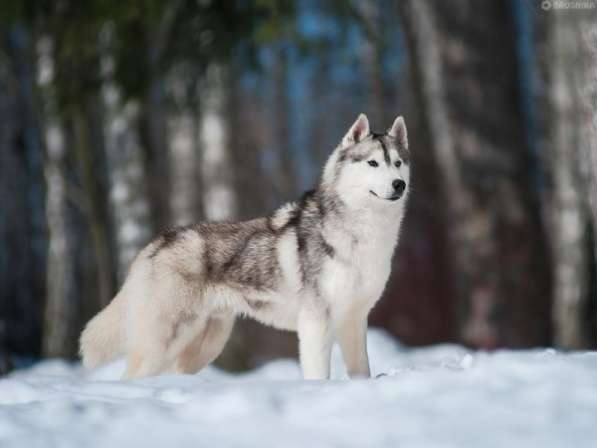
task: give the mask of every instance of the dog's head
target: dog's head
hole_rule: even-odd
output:
[[[371,133],[367,117],[362,113],[351,127],[327,162],[323,175],[323,182],[337,193],[346,203],[360,208],[370,206],[391,207],[399,202],[407,196],[409,188],[410,172],[407,132],[404,120],[401,116],[397,117],[391,127],[383,134]]]

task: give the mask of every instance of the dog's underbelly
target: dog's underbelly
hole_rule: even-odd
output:
[[[253,309],[249,314],[250,317],[264,324],[281,330],[296,331],[298,314],[298,307],[296,306],[290,301],[286,304],[272,301],[273,302],[264,302],[263,306],[258,309]]]
[[[252,318],[266,325],[283,330],[295,331],[297,327],[298,314],[303,299],[293,285],[283,282],[279,289],[266,291],[254,290],[250,288],[244,290],[244,300],[249,308],[244,313]]]
[[[216,312],[228,312],[238,315],[245,315],[265,324],[279,329],[295,331],[299,306],[299,300],[291,293],[284,291],[277,291],[259,290],[247,285],[214,285],[205,290],[206,303],[208,307],[206,311],[210,314]]]

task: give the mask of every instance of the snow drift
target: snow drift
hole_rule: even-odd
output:
[[[369,349],[375,380],[347,381],[338,351],[333,352],[333,382],[302,382],[298,364],[291,360],[273,361],[254,371],[240,375],[232,375],[211,367],[196,375],[169,375],[133,381],[119,381],[124,368],[122,361],[85,373],[79,365],[56,360],[45,361],[0,380],[0,447],[198,447],[274,446],[295,447],[398,447],[559,447],[563,446],[588,447],[597,445],[597,352],[563,354],[552,350],[471,352],[459,346],[443,345],[420,349],[405,349],[380,330],[370,332]]]

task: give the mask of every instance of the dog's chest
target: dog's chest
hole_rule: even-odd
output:
[[[391,271],[391,261],[396,238],[379,236],[356,242],[344,242],[337,254],[326,262],[322,270],[321,285],[322,292],[330,303],[348,305],[358,303],[371,306],[377,301],[382,293]]]

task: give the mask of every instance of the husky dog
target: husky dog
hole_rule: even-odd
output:
[[[123,353],[127,359],[126,378],[136,378],[165,372],[194,373],[213,361],[221,352],[232,330],[236,315],[247,315],[265,324],[298,333],[300,360],[304,379],[328,379],[330,370],[330,353],[334,338],[339,342],[349,375],[353,377],[370,377],[370,371],[366,346],[367,315],[383,292],[391,269],[391,263],[406,205],[410,173],[406,125],[400,116],[384,134],[371,133],[367,117],[361,114],[329,158],[316,189],[306,193],[299,201],[286,204],[267,217],[238,223],[204,223],[165,231],[138,254],[120,291],[109,305],[88,323],[80,339],[83,364],[90,369]]]

